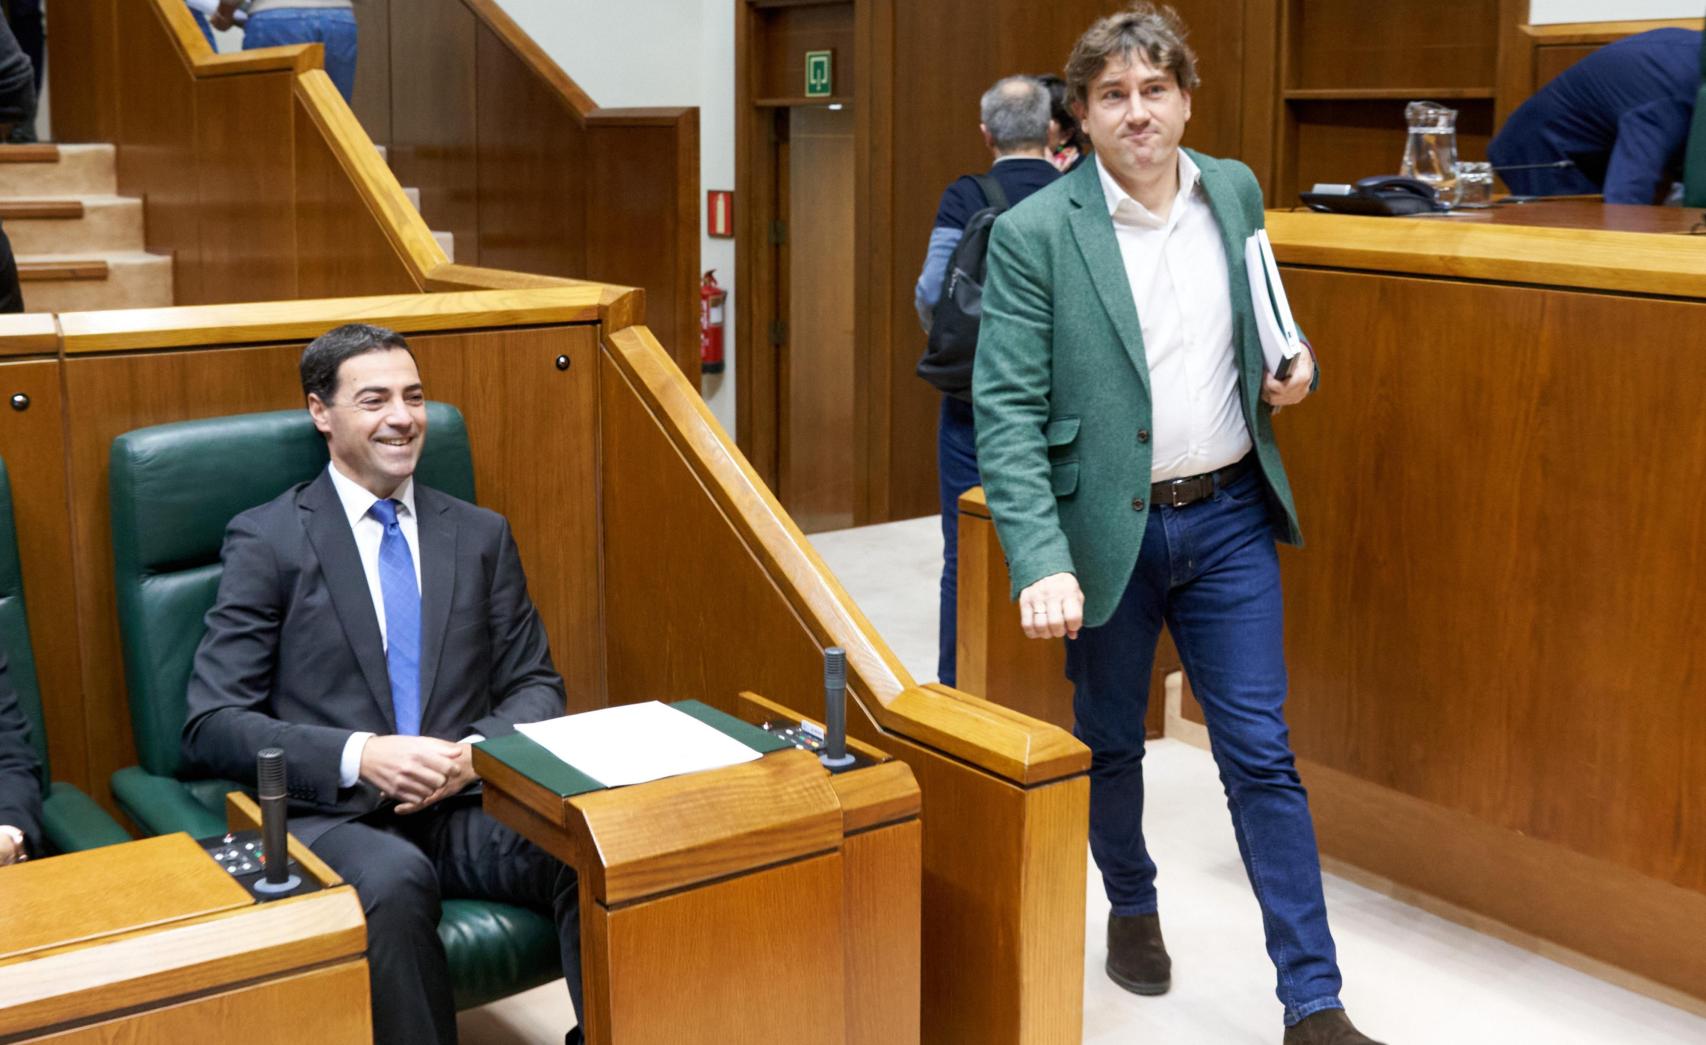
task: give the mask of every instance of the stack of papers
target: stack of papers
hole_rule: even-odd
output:
[[[1265,229],[1259,229],[1245,241],[1245,259],[1253,304],[1267,371],[1279,376],[1287,361],[1299,354],[1304,347],[1296,326]]]
[[[762,754],[684,712],[658,701],[616,706],[517,726],[516,730],[606,787],[617,787],[754,761]]]

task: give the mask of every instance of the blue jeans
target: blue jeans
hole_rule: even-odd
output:
[[[260,12],[251,16],[245,24],[244,50],[295,44],[320,43],[324,45],[324,64],[326,72],[346,101],[352,100],[357,57],[357,28],[353,11],[348,9],[278,8]]]
[[[191,9],[191,15],[197,26],[205,38],[210,48],[217,53],[218,49],[212,29],[205,16],[199,11]]]
[[[1216,490],[1213,498],[1182,508],[1152,507],[1136,567],[1112,619],[1067,642],[1067,673],[1075,685],[1075,734],[1091,748],[1090,842],[1114,915],[1136,915],[1157,911],[1156,870],[1142,832],[1144,723],[1154,653],[1163,621],[1168,626],[1207,723],[1211,747],[1226,793],[1236,841],[1259,906],[1287,1026],[1323,1008],[1338,1008],[1341,980],[1326,914],[1316,841],[1304,789],[1296,771],[1282,709],[1288,685],[1283,655],[1282,600],[1274,532],[1262,478],[1253,471]]]
[[[974,418],[971,404],[950,396],[943,396],[939,423],[938,454],[939,489],[944,554],[940,588],[938,678],[944,685],[953,686],[956,682],[957,589],[957,501],[961,495],[981,482],[978,467]]]

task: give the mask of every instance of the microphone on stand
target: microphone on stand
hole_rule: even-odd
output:
[[[820,763],[832,770],[851,765],[856,759],[846,751],[846,726],[845,711],[846,689],[846,653],[842,647],[831,647],[825,650],[824,659],[826,749],[819,755]]]
[[[266,874],[252,885],[257,892],[273,894],[290,892],[301,884],[300,877],[290,873],[287,838],[287,795],[285,753],[281,748],[272,747],[260,750],[257,756],[257,798],[261,813],[262,854]]]

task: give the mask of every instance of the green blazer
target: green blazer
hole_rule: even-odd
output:
[[[1152,444],[1137,434],[1151,426],[1151,391],[1142,331],[1096,167],[1092,160],[1005,213],[993,227],[974,375],[974,401],[980,473],[1012,579],[1012,595],[1049,574],[1073,572],[1086,596],[1085,625],[1105,624],[1123,595],[1138,557],[1148,517]],[[1223,237],[1229,272],[1242,408],[1283,540],[1302,543],[1291,490],[1275,443],[1268,406],[1260,400],[1264,366],[1244,262],[1244,242],[1264,222],[1260,187],[1246,165],[1190,152]]]

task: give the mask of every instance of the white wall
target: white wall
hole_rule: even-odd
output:
[[[704,229],[705,189],[734,189],[734,4],[739,0],[644,0],[613,4],[605,0],[501,0],[501,7],[602,107],[697,106],[700,110],[700,212]],[[715,269],[718,283],[729,291],[725,334],[728,362],[724,375],[705,375],[701,390],[716,417],[732,435],[735,429],[734,292],[735,241],[701,237],[701,270]],[[744,201],[736,199],[737,214]]]
[[[1706,0],[1620,0],[1616,3],[1605,0],[1531,0],[1529,23],[1535,25],[1560,23],[1685,18],[1699,18],[1706,14]]]

